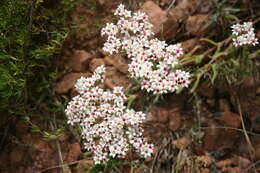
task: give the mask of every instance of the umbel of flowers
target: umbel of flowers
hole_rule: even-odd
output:
[[[153,151],[153,145],[144,141],[143,136],[143,130],[140,125],[145,120],[146,116],[143,112],[137,112],[132,109],[128,109],[123,105],[126,98],[122,90],[122,87],[114,87],[112,91],[107,91],[97,86],[99,83],[103,82],[104,78],[105,66],[101,66],[97,68],[92,77],[88,78],[82,77],[76,82],[75,87],[79,94],[70,101],[65,111],[68,118],[68,123],[72,125],[78,125],[81,129],[85,148],[93,153],[94,164],[103,163],[109,160],[109,158],[116,158],[114,157],[125,158],[130,147],[134,147],[135,151],[145,158],[150,157]]]
[[[233,39],[233,45],[236,47],[246,45],[252,45],[254,46],[258,44],[258,40],[255,35],[253,26],[252,22],[245,22],[242,24],[235,24],[231,26],[232,30],[232,34],[234,38]]]
[[[145,13],[139,12],[132,13],[132,12],[125,9],[124,5],[119,5],[114,14],[115,15],[120,17],[116,24],[109,23],[101,30],[101,35],[107,35],[107,40],[104,45],[103,49],[112,55],[115,53],[126,53],[127,57],[131,59],[128,70],[132,78],[141,80],[141,88],[146,90],[155,94],[160,94],[172,92],[184,87],[188,87],[190,75],[189,73],[181,70],[176,70],[176,65],[178,65],[178,57],[182,55],[183,51],[180,44],[168,45],[165,41],[161,41],[153,37],[154,33],[152,31],[152,24],[148,21],[148,17]]]

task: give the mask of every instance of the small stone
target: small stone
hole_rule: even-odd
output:
[[[260,88],[259,86],[256,90],[256,94],[260,94]]]
[[[118,71],[115,67],[111,66],[110,67],[106,67],[105,78],[106,76],[105,82],[104,82],[106,86],[112,89],[115,86],[127,86],[129,83],[129,81],[127,77],[123,74]]]
[[[197,43],[198,45],[198,41],[200,40],[196,39],[190,39],[188,40],[187,40],[181,43],[181,45],[183,49],[184,53],[187,53],[194,48]]]
[[[96,69],[98,67],[102,65],[105,65],[105,63],[103,59],[99,58],[94,58],[96,59],[92,59],[89,65],[89,67],[90,71],[94,72]]]
[[[36,151],[47,152],[45,153],[50,152],[51,152],[51,148],[49,147],[47,142],[42,140],[43,139],[38,139],[40,140],[35,141],[33,145],[33,147]]]
[[[180,149],[184,150],[183,149],[187,148],[187,147],[190,143],[190,141],[185,137],[181,138],[178,139],[173,141],[172,144],[176,146],[176,148]]]
[[[81,147],[79,143],[72,143],[74,144],[69,144],[69,153],[68,153],[66,161],[69,163],[70,162],[76,161],[81,154]]]
[[[170,12],[169,12],[172,17],[176,19],[177,22],[181,20],[183,20],[192,14],[197,10],[198,6],[198,2],[197,1],[199,0],[183,0],[179,2],[175,7],[170,10]]]
[[[202,155],[204,156],[199,156],[198,159],[202,162],[204,167],[206,167],[210,166],[213,162],[212,156],[211,158],[209,155]]]
[[[190,16],[188,19],[186,25],[186,29],[188,32],[190,34],[194,36],[201,36],[206,33],[204,28],[207,23],[209,22],[210,18],[211,17],[207,15],[203,15],[199,14],[200,15]]]
[[[76,167],[74,171],[79,173],[82,172],[83,173],[84,172],[88,172],[89,170],[94,164],[92,160],[82,160],[81,162],[80,160]]]
[[[164,108],[153,108],[150,113],[151,113],[151,122],[155,122],[164,123],[168,122],[169,118],[169,110],[168,110]]]
[[[206,168],[202,169],[201,173],[210,173],[210,169]]]
[[[217,161],[219,162],[215,163],[216,167],[219,168],[227,167],[228,166],[234,164],[234,161],[230,159],[224,159],[226,160]]]
[[[113,56],[108,56],[104,58],[104,62],[108,65],[112,65],[119,71],[125,74],[129,73],[128,72],[128,65],[125,59],[120,55],[115,55]]]
[[[257,149],[256,147],[255,154],[255,156],[258,161],[260,158],[260,145]]]
[[[170,112],[169,119],[170,117],[169,128],[170,130],[175,131],[181,126],[181,119],[179,111],[174,111],[174,110]]]
[[[235,156],[233,159],[236,163],[237,166],[241,166],[240,167],[245,169],[246,168],[251,164],[251,161],[246,158],[239,156]]]
[[[153,25],[152,31],[156,34],[162,31],[163,25],[167,20],[167,13],[160,8],[155,2],[151,1],[148,1],[144,3],[141,9],[141,10],[149,16],[149,20]]]
[[[231,111],[227,111],[223,113],[222,114],[219,119],[222,122],[227,126],[237,128],[240,126],[240,116],[238,114],[230,112]]]
[[[59,141],[63,142],[69,139],[70,135],[69,134],[64,132],[64,133],[61,134],[58,139],[59,139]]]
[[[212,150],[218,147],[215,142],[220,134],[221,129],[214,128],[218,126],[216,122],[214,120],[210,119],[203,125],[209,128],[206,128],[208,129],[203,130],[204,134],[203,139],[203,149],[208,150]]]
[[[79,78],[83,76],[85,77],[89,77],[92,75],[89,73],[78,73],[72,72],[70,73],[69,73],[63,76],[63,78],[55,85],[54,89],[56,93],[60,94],[64,94],[66,93],[73,88],[75,83]]]
[[[219,102],[219,107],[220,111],[221,111],[225,112],[230,111],[230,107],[228,101],[225,99],[220,99]]]
[[[206,82],[202,82],[196,90],[197,91],[199,95],[209,98],[213,98],[214,96],[215,88],[210,83],[205,81]]]
[[[89,62],[92,58],[92,55],[89,53],[83,50],[76,50],[71,57],[69,57],[68,61],[65,65],[65,68],[66,70],[71,69],[75,71],[84,71],[86,68]]]

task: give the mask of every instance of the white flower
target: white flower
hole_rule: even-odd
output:
[[[102,32],[101,35],[108,35],[108,39],[104,45],[103,49],[111,54],[122,52],[126,52],[127,56],[131,61],[127,67],[131,77],[136,79],[141,80],[141,88],[153,93],[158,94],[173,92],[182,87],[187,87],[190,82],[190,76],[188,72],[181,73],[178,71],[171,70],[178,64],[178,59],[183,53],[183,51],[180,44],[169,45],[164,41],[159,40],[155,38],[149,38],[154,34],[152,31],[152,24],[148,20],[148,16],[142,12],[136,12],[132,14],[125,9],[124,5],[120,4],[114,14],[120,16],[116,27],[112,24],[108,24]],[[250,28],[250,23],[242,27],[245,28]],[[235,26],[233,30],[238,31],[239,26]],[[114,31],[112,35],[111,30]],[[121,34],[114,34],[119,33]]]
[[[107,23],[105,28],[102,28],[101,33],[101,35],[106,35],[110,38],[111,37],[115,37],[115,36],[118,32],[118,27],[115,25],[111,23]]]
[[[232,40],[235,47],[246,45],[252,45],[254,46],[258,44],[258,40],[255,35],[254,31],[253,24],[252,22],[245,22],[242,24],[235,24],[231,26],[232,30],[232,34],[234,38]]]
[[[131,17],[131,11],[126,10],[124,5],[122,4],[120,4],[116,10],[114,14],[115,15],[127,17]]]
[[[106,91],[96,85],[103,81],[105,70],[105,66],[99,66],[91,77],[87,78],[82,77],[76,82],[75,87],[79,94],[79,95],[72,98],[65,111],[68,118],[68,123],[72,125],[78,124],[82,130],[82,137],[84,141],[84,145],[87,150],[91,151],[94,155],[93,157],[95,164],[103,163],[108,161],[110,157],[114,158],[117,157],[124,158],[126,155],[130,147],[132,147],[143,157],[150,157],[152,153],[152,148],[147,146],[153,146],[146,143],[143,139],[143,130],[140,125],[145,120],[146,116],[143,112],[136,112],[132,109],[127,109],[123,102],[127,99],[126,98],[122,87],[114,87],[112,91]],[[138,144],[134,141],[138,141]]]

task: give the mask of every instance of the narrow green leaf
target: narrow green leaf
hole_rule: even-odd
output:
[[[214,84],[214,82],[218,74],[217,68],[217,64],[212,64],[211,67],[212,67],[213,75],[211,79],[211,83]]]
[[[207,38],[203,38],[199,40],[205,41],[215,46],[218,46],[218,43],[213,41],[214,40],[211,40]]]
[[[196,77],[196,80],[191,90],[190,89],[190,93],[193,93],[196,89],[197,88],[199,83],[200,83],[201,75],[198,74]]]

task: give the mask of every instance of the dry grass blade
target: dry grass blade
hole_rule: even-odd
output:
[[[160,147],[155,156],[153,160],[152,165],[150,171],[150,173],[153,173],[154,171],[155,166],[156,162],[161,154],[165,147],[167,147],[168,144],[170,144],[171,141],[169,140],[168,142],[167,141],[165,145]]]
[[[55,139],[55,143],[58,151],[59,159],[59,164],[63,166],[61,166],[62,170],[62,173],[71,173],[71,171],[67,164],[64,164],[61,150],[60,144],[58,140],[59,139]],[[53,132],[54,132],[55,128],[53,122],[50,121],[50,125]]]
[[[258,161],[252,164],[247,168],[240,173],[248,173],[251,168],[255,168],[256,166],[256,165],[260,164],[260,160],[258,160]]]
[[[76,161],[69,163],[61,165],[58,165],[43,169],[43,170],[36,172],[39,173],[43,173],[47,171],[49,171],[53,169],[59,168],[63,168],[62,167],[67,165],[68,166],[74,165],[84,160],[79,160],[77,161]]]
[[[247,133],[245,125],[243,118],[241,107],[241,105],[239,100],[237,97],[238,110],[240,117],[243,130],[244,134],[244,135],[249,146],[249,151],[251,159],[253,160],[255,151],[250,139]],[[255,173],[257,173],[255,166],[254,164],[253,166],[255,170]]]
[[[175,3],[176,0],[172,0],[171,4],[169,6],[166,10],[167,12],[172,8]]]
[[[239,128],[228,127],[224,126],[218,126],[216,127],[198,127],[201,129],[214,129],[212,128],[217,129],[224,129],[235,130],[241,132],[245,133],[244,132],[244,130]],[[248,131],[246,131],[247,134],[255,136],[260,137],[260,134],[255,133]]]

